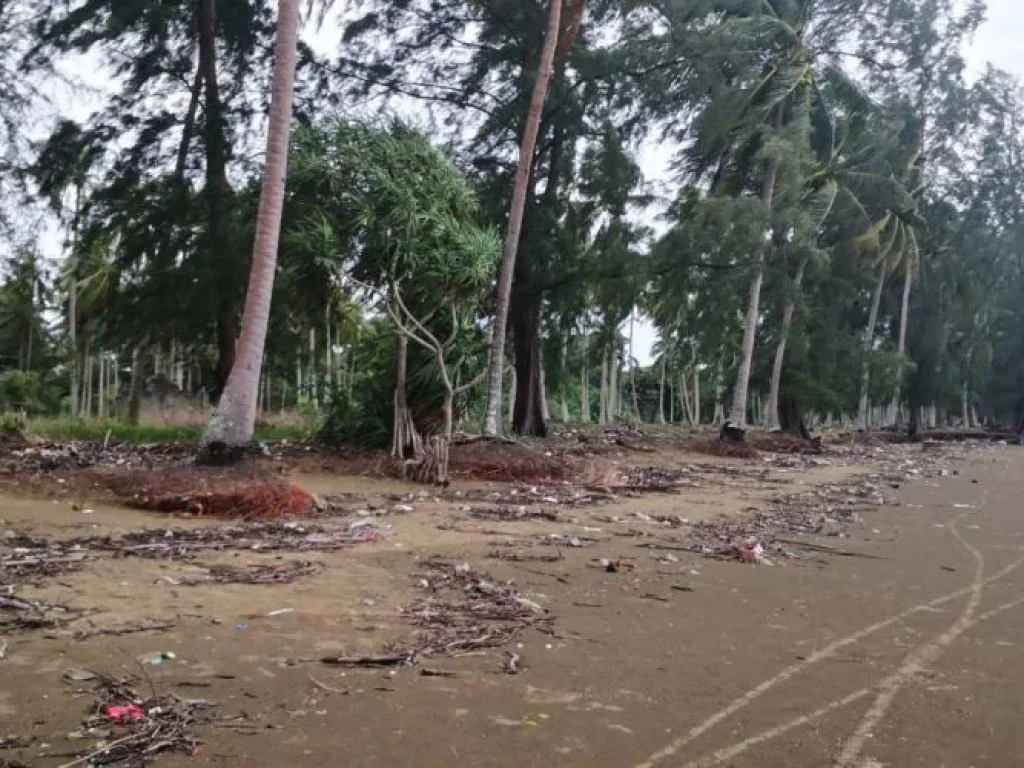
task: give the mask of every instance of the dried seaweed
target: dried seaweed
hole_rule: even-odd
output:
[[[545,609],[523,595],[510,584],[501,584],[485,573],[473,570],[466,564],[456,564],[437,558],[424,561],[417,576],[421,588],[429,595],[404,608],[403,615],[419,627],[413,638],[414,647],[409,649],[417,655],[456,655],[476,650],[499,647],[507,643],[525,628],[547,621]]]
[[[194,733],[195,727],[214,721],[214,705],[205,700],[181,698],[173,694],[142,696],[132,686],[135,681],[99,676],[91,692],[93,699],[88,716],[83,721],[81,730],[76,735],[82,738],[103,739],[106,743],[98,749],[83,753],[78,759],[65,765],[115,765],[133,768],[148,765],[159,753],[174,752],[197,757],[202,742]]]

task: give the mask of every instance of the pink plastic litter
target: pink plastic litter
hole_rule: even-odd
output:
[[[145,714],[141,708],[135,705],[109,705],[106,710],[106,715],[114,722],[120,724],[125,724],[139,722],[145,718]]]

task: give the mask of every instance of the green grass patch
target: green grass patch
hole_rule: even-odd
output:
[[[160,443],[198,443],[204,427],[197,425],[182,426],[147,424],[132,425],[116,421],[88,421],[65,418],[29,419],[24,428],[24,433],[59,442],[71,441],[125,443],[139,444]],[[267,426],[259,425],[256,429],[256,441],[299,440],[308,439],[313,434],[309,429],[292,426]]]

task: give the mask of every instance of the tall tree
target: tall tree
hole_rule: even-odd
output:
[[[537,74],[526,118],[523,124],[522,138],[514,181],[501,264],[496,289],[496,305],[488,367],[487,400],[483,433],[490,436],[501,435],[502,385],[504,374],[504,355],[506,331],[517,255],[523,219],[532,173],[536,143],[554,62],[561,24],[562,0],[549,0],[548,20],[543,45],[537,65]]]
[[[216,412],[204,432],[202,442],[204,449],[212,453],[239,448],[251,442],[254,435],[260,377],[272,298],[286,182],[300,11],[299,0],[279,0],[272,99],[268,125],[266,161],[256,224],[256,231],[240,341],[240,353],[236,358]]]

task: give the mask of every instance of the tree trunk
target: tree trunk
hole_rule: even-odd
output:
[[[758,324],[760,296],[764,276],[765,246],[760,246],[755,261],[754,270],[749,289],[740,359],[729,422],[738,429],[746,429],[746,420],[748,390]],[[762,200],[768,210],[772,209],[775,183],[778,170],[777,161],[773,160],[767,172],[762,191]],[[781,127],[782,115],[780,106],[775,127]]]
[[[396,380],[393,398],[393,432],[391,453],[394,458],[401,459],[406,458],[407,450],[411,450],[413,458],[419,459],[422,454],[422,442],[411,413],[408,403],[407,394],[408,337],[399,331],[396,338]]]
[[[909,317],[909,302],[911,294],[912,276],[910,265],[906,265],[905,269],[903,290],[901,306],[900,325],[898,343],[898,351],[901,356],[905,355],[906,351],[907,334]],[[901,360],[898,367],[896,387],[893,396],[893,411],[895,415],[895,422],[898,426],[899,418],[899,408],[904,377],[904,366]]]
[[[713,425],[717,427],[722,425],[725,419],[723,397],[724,399],[724,364],[721,353],[717,365],[715,385],[715,401],[713,417]]]
[[[332,343],[332,333],[330,317],[330,306],[325,309],[325,341],[324,364],[324,400],[327,404],[334,379],[333,373],[334,363],[334,355]]]
[[[541,307],[535,293],[524,308],[518,301],[512,319],[515,345],[516,395],[514,402],[512,428],[513,434],[540,437],[548,435],[544,415],[544,395],[542,387],[542,356],[540,335]]]
[[[675,397],[674,384],[671,376],[668,377],[669,385],[669,424],[675,424]]]
[[[581,390],[580,419],[581,423],[589,423],[591,419],[590,412],[589,389],[588,352],[588,339],[585,325],[581,337]]]
[[[689,387],[685,372],[680,375],[679,380],[680,403],[687,420],[692,427],[694,423],[694,416],[689,391]]]
[[[484,429],[484,435],[495,436],[501,434],[502,383],[505,340],[515,269],[515,265],[537,139],[560,30],[562,0],[549,0],[548,21],[536,79],[523,131],[497,287],[496,308],[489,355],[488,389]]]
[[[508,409],[507,420],[510,426],[513,422],[514,416],[514,409],[517,393],[518,375],[514,366],[510,371],[510,384],[508,402]]]
[[[98,394],[97,413],[99,420],[106,420],[106,357],[102,352],[98,356],[98,383],[97,388]]]
[[[700,374],[696,358],[694,359],[693,380],[693,400],[694,426],[699,428],[701,421],[700,398]]]
[[[350,362],[348,376],[346,396],[346,401],[351,404],[355,376],[356,372],[356,346],[353,344],[350,349]]]
[[[870,375],[869,356],[874,339],[874,335],[886,273],[886,265],[883,260],[879,268],[878,278],[875,289],[870,310],[868,322],[863,341],[863,349],[864,359],[862,363],[861,387],[858,420],[858,424],[861,429],[866,430],[870,429],[869,416],[869,395]]]
[[[540,407],[542,418],[545,424],[550,421],[550,414],[547,397],[546,382],[546,375],[543,352],[543,344],[538,344],[538,363],[539,389]]]
[[[68,330],[69,348],[71,364],[70,408],[72,418],[76,418],[79,414],[80,397],[79,388],[80,372],[77,333],[77,267],[78,227],[77,223],[81,192],[80,185],[76,192],[76,205],[75,222],[72,237],[72,253],[70,257],[69,273]]]
[[[567,398],[568,376],[568,365],[567,361],[568,349],[568,333],[563,333],[562,338],[560,387],[561,413],[562,421],[567,424],[570,420],[570,413]]]
[[[127,416],[128,424],[135,425],[139,424],[143,375],[141,367],[141,359],[140,348],[137,344],[132,350],[130,382],[130,389]]]
[[[620,398],[619,381],[619,373],[620,365],[617,342],[613,342],[610,352],[609,365],[609,395],[608,412],[609,422],[613,424],[617,422],[620,413],[619,402]]]
[[[634,418],[639,422],[641,421],[639,409],[635,378],[634,338],[635,306],[630,314],[629,348],[629,361],[628,361],[630,377],[631,396]]]
[[[784,302],[781,332],[774,359],[770,388],[767,418],[767,432],[778,432],[781,428],[779,416],[779,394],[784,358],[796,306],[796,294],[800,287],[807,262],[807,258],[803,257],[800,262],[791,287],[792,295],[788,296]]]
[[[296,66],[300,0],[279,0],[272,96],[268,130],[266,162],[257,218],[255,239],[240,340],[241,355],[233,367],[217,410],[203,436],[202,445],[210,449],[214,444],[229,447],[240,447],[251,442],[254,433],[256,412],[256,395],[265,343],[277,258],[277,252],[285,190],[294,80]]]
[[[203,83],[204,66],[206,62],[205,58],[200,54],[200,60],[197,65],[190,93],[190,98],[183,124],[182,137],[179,143],[175,166],[175,179],[179,181],[183,180],[187,166],[188,152],[195,124]]]
[[[114,398],[115,410],[120,394],[120,377],[119,354],[115,353],[112,360],[112,390]]]
[[[218,394],[223,391],[234,364],[237,333],[232,285],[235,275],[221,264],[225,261],[228,246],[227,229],[227,206],[231,191],[227,176],[227,150],[217,71],[217,0],[200,0],[198,32],[199,40],[199,67],[202,72],[205,95],[204,123],[205,133],[207,223],[207,256],[214,268],[220,303],[217,312],[217,338],[218,342],[217,387]]]
[[[309,367],[307,375],[312,401],[314,408],[318,410],[320,405],[319,394],[319,378],[316,371],[316,328],[311,326],[309,330]]]
[[[610,367],[608,349],[607,345],[604,344],[602,353],[601,372],[599,403],[599,411],[598,424],[603,425],[608,424],[608,409],[609,371]]]
[[[92,415],[93,383],[92,385],[93,371],[93,362],[91,354],[91,345],[90,340],[87,336],[85,343],[84,359],[83,408],[86,419],[90,419]]]
[[[657,420],[657,424],[665,424],[665,416],[664,403],[666,376],[666,355],[662,354],[661,359],[661,363]]]

